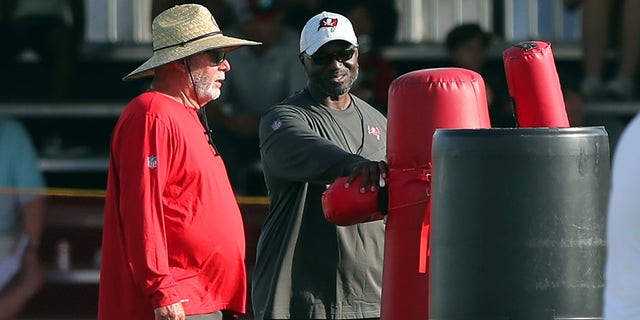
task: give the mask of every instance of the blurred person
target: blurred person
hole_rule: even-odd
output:
[[[601,113],[593,113],[587,112],[584,98],[578,91],[568,89],[563,92],[563,96],[569,121],[572,127],[587,126],[603,126],[607,132],[609,143],[610,156],[613,156],[615,150],[619,139],[625,128],[625,124],[626,120],[617,115],[612,115]]]
[[[0,320],[13,319],[18,316],[31,298],[38,293],[44,281],[44,272],[38,254],[38,250],[43,230],[45,211],[45,200],[42,194],[44,187],[44,180],[38,165],[38,157],[31,140],[25,128],[16,120],[0,116],[0,265],[17,254],[19,240],[27,241],[27,247],[25,251],[17,273],[6,287],[0,287]]]
[[[638,212],[640,201],[638,194],[640,190],[640,149],[637,142],[640,135],[640,114],[628,124],[621,137],[614,154],[612,163],[611,180],[611,186],[609,198],[606,235],[607,247],[607,253],[605,266],[604,319],[611,320],[623,320],[640,319],[640,231],[640,216]]]
[[[308,19],[317,13],[322,8],[332,1],[340,1],[338,0],[282,0],[285,8],[284,19],[285,24],[297,30],[302,29]]]
[[[352,21],[359,45],[359,63],[360,67],[358,79],[351,88],[351,92],[369,103],[384,114],[387,114],[388,95],[389,85],[397,76],[395,64],[383,56],[381,51],[383,47],[392,43],[397,29],[397,13],[393,5],[381,0],[374,1],[368,0],[350,0],[339,2],[337,11],[342,13]],[[385,21],[376,25],[375,21]]]
[[[304,87],[306,81],[304,72],[296,57],[298,32],[283,24],[282,18],[283,8],[279,1],[240,0],[233,3],[234,10],[238,27],[229,29],[228,35],[249,38],[262,42],[262,46],[251,46],[238,49],[228,60],[235,66],[225,84],[225,89],[218,100],[211,102],[207,107],[210,121],[215,127],[214,132],[219,150],[225,159],[231,182],[237,194],[266,195],[262,175],[259,168],[260,162],[258,135],[258,126],[260,115],[270,107]]]
[[[189,4],[198,4],[207,8],[215,17],[219,27],[225,29],[233,25],[235,21],[232,8],[230,4],[233,0],[152,0],[151,9],[151,19],[155,18],[160,13],[176,5]]]
[[[72,81],[79,56],[79,50],[84,34],[84,0],[1,0],[0,23],[5,33],[5,40],[9,45],[4,46],[1,56],[4,62],[13,62],[18,60],[20,55],[29,49],[36,53],[38,61],[42,62],[46,78],[46,85],[39,91],[48,93],[47,98],[59,99],[67,99],[71,97]],[[11,83],[7,83],[3,88],[10,88]]]
[[[131,100],[119,118],[112,134],[102,244],[98,319],[163,319],[231,319],[245,312],[246,297],[245,242],[242,218],[227,176],[223,162],[213,143],[203,107],[208,102],[219,97],[222,85],[231,66],[225,57],[227,53],[239,47],[258,43],[224,35],[209,11],[201,5],[188,4],[172,7],[159,14],[152,22],[153,56],[126,76],[124,80],[153,76],[150,89]]]
[[[479,73],[483,78],[485,83],[487,99],[492,125],[494,127],[515,127],[515,122],[509,96],[504,70],[502,66],[498,68],[489,65],[487,57],[492,41],[492,35],[487,32],[479,25],[475,23],[466,23],[454,27],[447,34],[445,42],[445,46],[448,54],[449,63],[453,66],[469,69]]]
[[[252,301],[256,320],[273,319],[380,319],[384,241],[384,225],[381,220],[345,227],[337,226],[325,220],[321,204],[321,197],[327,186],[340,176],[348,176],[346,187],[359,188],[360,192],[375,192],[387,173],[386,154],[386,119],[379,111],[349,91],[358,77],[358,41],[350,21],[342,15],[323,11],[311,18],[302,30],[298,54],[308,79],[305,89],[279,103],[264,114],[260,122],[261,155],[270,203],[269,211],[258,242],[256,263],[252,280]],[[360,182],[352,184],[357,177],[363,177]]]
[[[571,10],[582,6],[582,45],[584,76],[581,86],[581,93],[589,100],[600,100],[604,99],[621,100],[630,100],[634,98],[636,87],[635,81],[638,65],[638,60],[640,53],[640,39],[637,32],[640,28],[640,19],[637,18],[637,14],[640,10],[640,0],[618,0],[614,1],[590,0],[565,0],[565,6]],[[617,66],[611,79],[607,80],[608,76],[606,69],[607,53],[615,39],[618,34],[618,51]]]

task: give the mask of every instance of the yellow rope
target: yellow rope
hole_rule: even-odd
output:
[[[237,200],[239,204],[255,204],[268,205],[269,201],[267,197],[261,196],[237,196]]]

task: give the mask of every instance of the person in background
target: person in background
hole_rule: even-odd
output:
[[[80,45],[84,39],[84,0],[0,0],[0,25],[5,33],[4,42],[11,45],[4,46],[0,57],[4,63],[17,61],[27,49],[36,54],[35,59],[41,62],[46,85],[41,86],[34,94],[32,89],[29,93],[32,97],[41,92],[47,93],[46,98],[60,100],[72,98],[72,82],[79,55]],[[2,90],[8,90],[5,95],[12,95],[11,89],[16,85],[9,82],[2,85]],[[31,86],[38,83],[34,82]]]
[[[38,165],[37,153],[25,128],[16,120],[0,116],[0,265],[18,252],[18,244],[22,238],[27,244],[18,272],[7,286],[0,288],[0,320],[6,320],[13,319],[18,316],[26,305],[39,291],[44,281],[44,274],[38,253],[38,249],[43,230],[46,205],[44,194],[44,180]]]
[[[380,313],[384,241],[384,225],[382,220],[344,227],[339,227],[325,220],[321,204],[322,192],[338,177],[349,176],[346,187],[359,188],[360,192],[374,192],[387,174],[386,153],[386,119],[379,111],[349,91],[358,77],[358,41],[351,23],[345,16],[330,12],[323,12],[312,17],[303,28],[300,38],[299,57],[308,79],[305,89],[277,104],[261,117],[259,134],[261,155],[270,203],[268,214],[258,241],[257,258],[252,280],[252,301],[256,320],[273,319],[379,319]],[[355,177],[362,177],[360,182],[353,184]]]
[[[297,30],[301,29],[309,18],[314,15],[324,7],[325,7],[333,1],[341,1],[339,0],[282,0],[285,7],[285,11],[283,19],[285,24]]]
[[[571,127],[586,126],[604,126],[607,132],[607,135],[609,139],[609,145],[610,155],[613,156],[617,146],[618,141],[625,128],[626,123],[629,122],[625,118],[615,114],[611,115],[599,113],[587,113],[584,97],[574,90],[568,90],[564,92],[564,99],[568,117]]]
[[[298,32],[282,23],[283,8],[279,1],[242,0],[232,2],[238,27],[230,29],[228,35],[249,38],[262,42],[262,46],[251,46],[238,49],[228,60],[235,66],[225,84],[225,89],[218,100],[212,102],[207,106],[210,122],[213,126],[215,138],[220,151],[225,159],[232,185],[238,195],[266,195],[262,174],[260,168],[260,160],[258,136],[258,126],[260,115],[270,107],[304,87],[306,81],[304,72],[297,60],[296,55]]]
[[[397,13],[393,5],[383,0],[350,0],[338,2],[336,11],[343,14],[352,21],[359,45],[359,60],[360,70],[358,79],[352,87],[351,92],[369,103],[385,115],[387,113],[388,95],[389,85],[398,76],[394,62],[385,58],[381,51],[383,47],[389,45],[393,42],[397,28]],[[384,21],[384,23],[375,23],[375,21]]]
[[[151,9],[151,19],[155,18],[160,13],[176,5],[189,4],[198,4],[205,7],[216,17],[216,21],[220,27],[225,30],[233,25],[235,22],[233,10],[230,4],[233,0],[152,0]]]
[[[485,83],[487,99],[492,125],[494,127],[514,127],[515,123],[512,110],[503,67],[489,66],[487,57],[492,41],[492,36],[483,30],[481,26],[475,23],[467,23],[456,26],[447,33],[445,44],[449,60],[449,65],[469,69],[479,73],[483,78]]]
[[[640,0],[612,0],[608,1],[596,0],[565,0],[565,6],[570,9],[582,7],[582,45],[584,76],[581,85],[581,93],[588,100],[631,100],[635,98],[636,85],[635,81],[640,53],[640,38],[637,33],[640,28],[640,19],[636,16],[640,10]],[[610,75],[606,72],[608,50],[613,47],[617,48],[619,54],[611,79],[607,80]]]
[[[211,13],[202,5],[187,4],[172,7],[159,14],[152,22],[153,56],[126,76],[124,80],[153,76],[150,89],[131,100],[118,119],[112,134],[103,230],[98,312],[98,319],[144,319],[167,320],[195,319],[204,320],[231,319],[245,312],[246,296],[245,242],[242,218],[222,160],[213,143],[203,106],[220,96],[222,85],[231,66],[225,57],[227,53],[241,46],[260,43],[227,36],[223,34]]]
[[[640,198],[637,194],[640,190],[640,148],[638,148],[638,138],[640,134],[640,116],[636,116],[626,127],[620,138],[613,157],[611,176],[611,185],[608,208],[606,239],[607,243],[607,253],[605,267],[604,311],[604,319],[611,320],[621,320],[640,319],[640,231],[640,215],[638,211],[640,204]]]

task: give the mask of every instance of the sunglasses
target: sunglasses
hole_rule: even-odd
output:
[[[331,63],[336,60],[342,63],[346,61],[351,59],[354,55],[357,49],[354,48],[349,48],[344,50],[333,53],[317,53],[310,55],[303,53],[303,55],[312,60],[314,64],[319,65],[326,65]]]
[[[214,61],[216,65],[220,65],[225,59],[226,54],[224,51],[214,50],[207,50],[209,51],[205,51],[205,52],[209,57],[212,61]]]

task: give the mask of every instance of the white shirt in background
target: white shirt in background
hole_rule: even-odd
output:
[[[614,154],[611,177],[612,181],[608,208],[607,231],[607,254],[605,278],[604,318],[611,320],[621,320],[640,319],[640,114],[628,124],[619,141]]]

